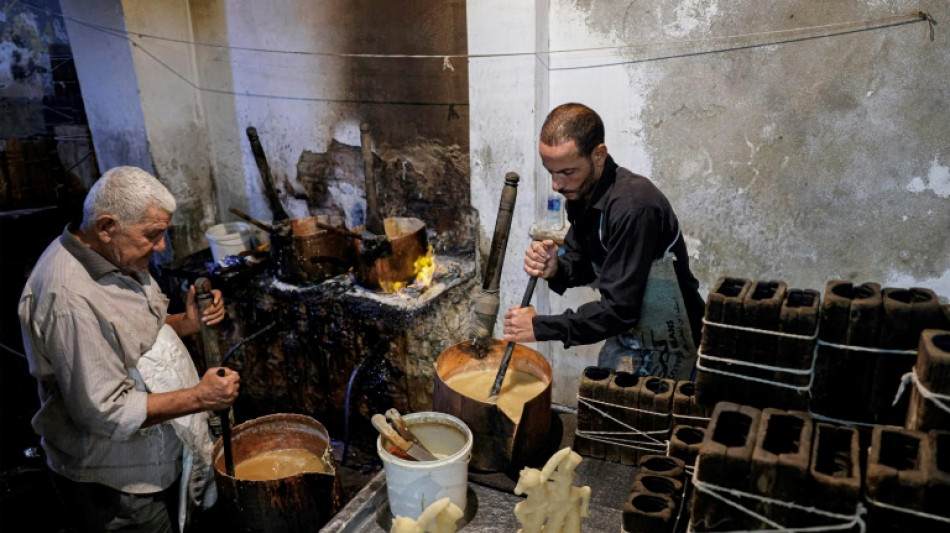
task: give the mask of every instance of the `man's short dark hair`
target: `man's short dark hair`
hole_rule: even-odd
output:
[[[539,140],[546,145],[554,145],[573,140],[581,157],[589,157],[594,149],[604,141],[605,134],[603,122],[597,113],[585,105],[577,103],[566,103],[555,108],[548,115],[542,127]]]

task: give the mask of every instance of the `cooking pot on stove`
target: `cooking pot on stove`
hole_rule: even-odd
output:
[[[348,271],[354,263],[353,235],[359,235],[344,228],[344,217],[323,215],[302,218],[281,220],[268,224],[258,221],[242,211],[232,207],[231,212],[268,232],[270,239],[270,251],[278,279],[293,284],[317,283],[329,278]]]
[[[295,284],[318,283],[326,279],[348,271],[353,263],[352,239],[341,232],[332,231],[318,227],[318,223],[343,228],[343,216],[319,216],[287,220],[275,225],[271,234],[271,256],[275,266],[278,279]]]

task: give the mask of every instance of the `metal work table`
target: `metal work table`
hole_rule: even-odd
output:
[[[585,457],[576,470],[574,486],[587,486],[591,487],[590,516],[582,520],[583,531],[604,531],[615,532],[621,530],[622,507],[630,492],[636,467]],[[511,490],[516,482],[500,475],[490,476],[469,473],[466,515],[458,523],[458,531],[501,532],[515,532],[521,527],[514,515],[514,506],[525,498],[513,494]],[[389,532],[393,518],[389,509],[384,470],[379,472],[320,532],[327,533]],[[559,448],[572,445],[575,425],[574,414],[561,413],[556,416],[561,422],[562,436]]]

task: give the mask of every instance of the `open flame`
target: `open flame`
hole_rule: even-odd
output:
[[[411,286],[423,291],[433,280],[436,270],[435,256],[431,244],[425,255],[419,257],[413,264],[413,268],[415,277],[411,284]],[[393,282],[381,281],[380,285],[384,292],[389,294],[398,293],[410,285],[405,282]]]

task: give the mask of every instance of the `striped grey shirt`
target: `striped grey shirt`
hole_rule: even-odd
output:
[[[151,348],[166,318],[168,301],[148,272],[132,277],[78,240],[67,228],[59,239],[52,242],[39,259],[20,297],[19,312],[23,340],[31,374],[37,379],[41,406],[31,425],[41,437],[50,469],[74,481],[99,483],[130,493],[150,493],[168,488],[180,474],[182,445],[171,426],[164,423],[140,430],[146,416],[146,386],[129,376],[140,356]]]

